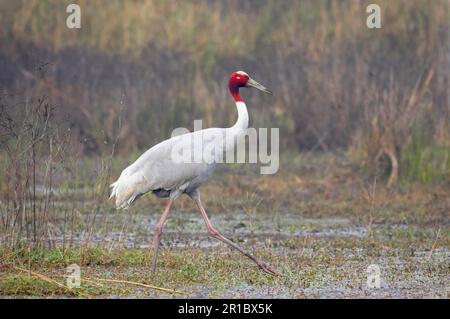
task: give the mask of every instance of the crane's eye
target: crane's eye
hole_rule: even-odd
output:
[[[239,76],[235,79],[240,80],[241,78]]]

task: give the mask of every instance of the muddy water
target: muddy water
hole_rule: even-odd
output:
[[[281,267],[287,279],[275,281],[272,285],[259,285],[246,282],[226,282],[220,289],[197,284],[186,288],[194,298],[370,298],[448,298],[450,289],[450,250],[446,247],[439,247],[430,252],[429,239],[434,237],[435,228],[410,225],[377,225],[370,229],[365,225],[359,225],[346,218],[322,218],[318,219],[304,218],[287,214],[282,219],[272,216],[250,216],[245,214],[227,215],[216,214],[211,216],[212,223],[227,236],[237,242],[248,247],[267,249],[273,255],[282,257],[291,256],[294,260],[299,254],[299,245],[304,259],[311,262],[304,264],[292,263]],[[91,243],[104,245],[110,248],[119,248],[123,247],[149,249],[154,226],[160,215],[128,214],[109,214],[97,217],[105,226],[90,238]],[[208,237],[203,221],[197,213],[181,212],[172,212],[163,234],[162,246],[172,249],[198,247],[208,250],[219,249],[223,244]],[[367,267],[374,263],[379,269],[379,286],[370,288],[367,283],[368,277]],[[376,234],[377,247],[371,248],[364,244],[374,230]],[[73,239],[75,244],[85,241],[87,233],[79,231],[74,234]],[[149,295],[144,292],[138,292],[139,296],[148,297],[165,297],[160,294]],[[428,239],[427,244],[421,244],[420,238]],[[442,236],[448,235],[448,230],[443,230]],[[61,236],[56,236],[57,241],[62,241]],[[147,271],[145,268],[131,271]],[[296,245],[291,245],[292,240],[296,241]],[[334,264],[333,260],[342,260]],[[414,243],[411,247],[406,242]]]
[[[362,238],[367,235],[367,227],[352,225],[348,219],[342,218],[330,218],[314,219],[285,215],[281,221],[273,217],[266,218],[250,216],[243,214],[237,214],[232,216],[226,215],[211,216],[211,223],[224,234],[242,241],[250,239],[261,241],[268,239],[275,243],[293,237],[305,237],[309,236],[320,237],[351,237]],[[108,214],[103,217],[97,215],[97,219],[108,225],[106,231],[101,231],[91,236],[90,240],[91,244],[114,243],[116,248],[123,247],[146,248],[151,241],[154,227],[159,217],[158,215],[148,215],[136,214],[132,215],[120,214]],[[207,248],[220,244],[208,237],[204,222],[199,214],[183,212],[172,212],[164,230],[164,244],[171,247],[187,247],[191,246]],[[78,231],[73,234],[74,243],[84,242],[89,234],[84,231]],[[61,241],[63,236],[55,236],[56,241]]]

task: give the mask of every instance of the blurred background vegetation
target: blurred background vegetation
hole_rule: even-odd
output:
[[[398,175],[425,182],[448,179],[450,174],[449,33],[449,1],[403,0],[376,2],[382,7],[382,29],[366,28],[366,8],[370,1],[275,1],[271,0],[221,1],[132,1],[104,0],[94,1],[20,0],[0,2],[0,81],[3,118],[25,118],[25,105],[38,103],[43,96],[54,111],[55,126],[71,130],[70,146],[83,155],[92,156],[110,150],[113,141],[116,154],[134,154],[169,136],[174,127],[192,127],[194,119],[204,118],[204,126],[229,126],[235,121],[236,113],[226,85],[229,74],[237,69],[245,70],[275,93],[272,99],[253,92],[246,92],[251,115],[251,125],[255,127],[280,127],[282,150],[343,151],[371,172],[381,164],[391,185],[398,179]],[[82,29],[66,28],[66,7],[70,2],[79,3],[82,11]],[[11,142],[3,139],[2,147]]]

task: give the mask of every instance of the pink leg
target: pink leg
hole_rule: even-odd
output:
[[[158,250],[160,242],[160,240],[163,228],[166,222],[171,207],[173,203],[173,202],[172,198],[167,205],[159,221],[156,225],[154,232],[153,245],[153,259],[152,272],[154,273],[156,269]]]
[[[276,272],[269,268],[269,266],[255,258],[255,257],[241,248],[230,240],[225,237],[218,231],[213,227],[211,223],[201,202],[199,197],[194,199],[201,213],[207,227],[209,235],[223,242],[231,247],[236,249],[243,254],[256,263],[259,268],[263,271],[271,275],[277,275]]]

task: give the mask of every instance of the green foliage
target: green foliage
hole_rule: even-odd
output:
[[[436,182],[447,180],[450,178],[450,146],[442,146],[434,144],[431,138],[422,133],[420,129],[414,126],[410,140],[401,150],[402,168],[402,174],[406,179],[425,183]]]
[[[39,295],[43,296],[60,295],[67,294],[67,290],[58,287],[51,283],[45,281],[41,279],[32,277],[28,278],[20,277],[12,277],[0,281],[0,294],[5,295],[30,296],[34,296]]]

